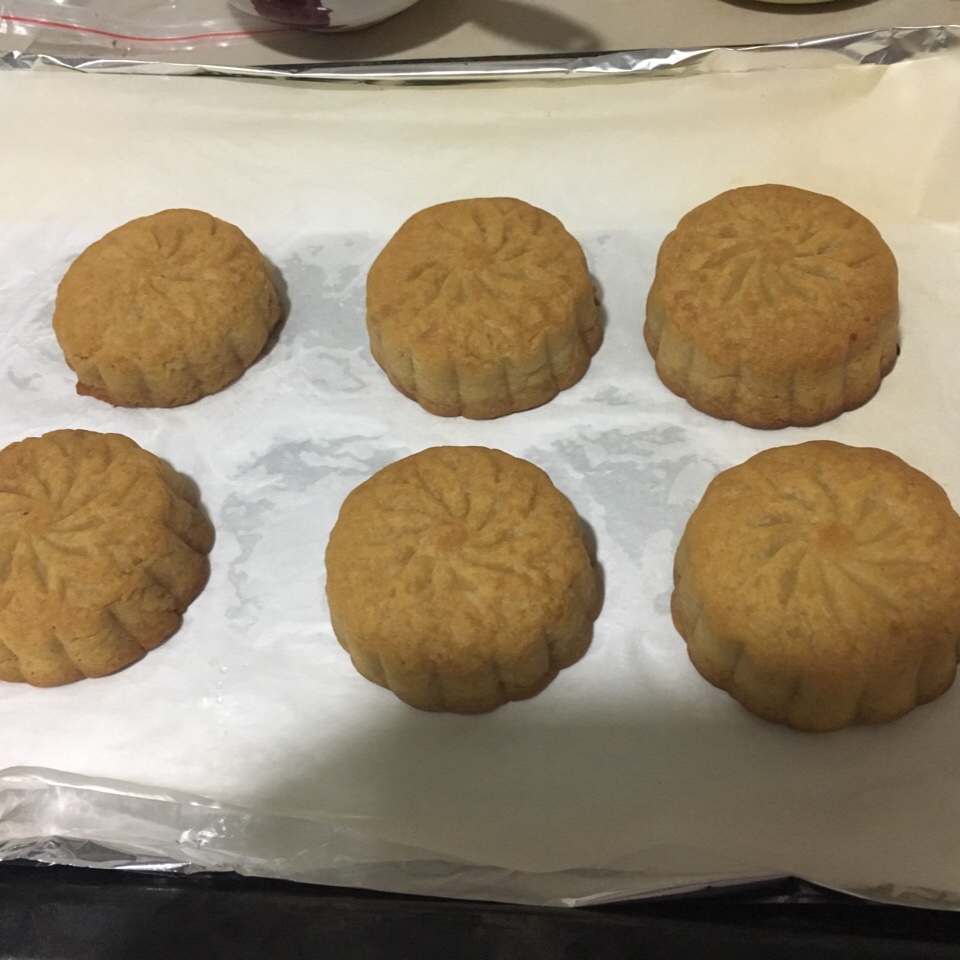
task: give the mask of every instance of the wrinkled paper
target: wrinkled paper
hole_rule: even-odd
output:
[[[262,81],[12,71],[0,74],[5,147],[0,153],[0,445],[63,426],[123,432],[194,478],[217,531],[210,582],[167,644],[118,675],[45,691],[6,683],[0,697],[0,849],[4,855],[115,866],[176,864],[375,888],[533,903],[580,903],[785,873],[878,899],[960,906],[960,686],[895,723],[819,736],[798,734],[757,720],[697,676],[669,619],[672,559],[684,523],[713,475],[764,448],[819,437],[888,448],[937,479],[960,506],[958,370],[960,226],[960,57],[952,53],[888,66],[859,65],[708,75],[642,84],[630,79],[464,86],[315,88]],[[442,443],[493,445],[542,465],[595,532],[607,596],[590,652],[537,697],[476,718],[419,713],[358,675],[331,632],[323,588],[325,543],[345,494],[388,462]],[[728,187],[771,180],[837,195],[876,221],[900,261],[903,353],[871,403],[818,428],[760,432],[698,414],[660,385],[641,337],[644,303],[659,242],[687,209]],[[372,259],[403,219],[431,202],[480,195],[515,195],[551,210],[582,242],[605,301],[606,337],[584,380],[542,408],[489,422],[432,417],[394,391],[368,353],[364,324],[364,278]],[[277,266],[291,310],[275,345],[240,381],[217,395],[175,410],[121,410],[77,394],[49,325],[59,276],[84,246],[127,219],[171,206],[196,206],[239,225]]]

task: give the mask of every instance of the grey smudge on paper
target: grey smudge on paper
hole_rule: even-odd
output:
[[[369,438],[354,436],[332,439],[281,440],[247,463],[240,466],[238,472],[243,483],[248,483],[252,477],[270,481],[272,489],[277,491],[304,490],[332,474],[352,476],[369,476],[396,458],[396,454],[378,437]]]
[[[658,594],[655,598],[654,603],[654,608],[656,613],[662,615],[669,615],[671,611],[672,590]]]
[[[580,489],[583,502],[575,504],[583,511],[596,503],[608,516],[619,518],[607,531],[635,561],[641,563],[646,544],[654,533],[668,530],[676,543],[689,516],[705,486],[718,470],[718,466],[699,455],[681,427],[669,425],[630,432],[620,429],[599,431],[583,428],[577,437],[560,441],[535,459],[546,465],[556,483],[578,501],[576,490]],[[551,469],[553,459],[559,460],[558,467]]]
[[[339,397],[362,391],[379,372],[369,351],[365,317],[365,282],[368,266],[378,252],[379,244],[367,237],[328,238],[325,243],[311,246],[283,260],[281,267],[291,306],[291,311],[278,346],[279,356],[296,374],[300,389],[309,389]]]
[[[636,580],[626,589],[643,592],[645,609],[669,622],[672,558],[684,527],[702,492],[717,471],[717,465],[705,457],[683,427],[670,423],[637,430],[621,427],[602,430],[582,425],[573,436],[560,440],[534,458],[548,470],[557,485],[569,495],[582,516],[594,525],[598,540],[598,559],[602,565],[620,551],[631,561],[619,571],[633,569]],[[649,622],[650,612],[643,615]]]
[[[40,388],[37,382],[40,378],[39,374],[32,373],[22,377],[17,375],[13,370],[8,370],[7,373],[8,380],[16,387],[21,390],[36,391]]]
[[[249,584],[250,577],[243,569],[257,545],[263,538],[263,529],[274,509],[274,505],[267,500],[245,501],[236,494],[229,494],[220,512],[219,528],[228,531],[237,542],[240,551],[228,563],[227,578],[237,601],[227,609],[227,618],[242,629],[250,627],[257,621],[262,606],[257,594],[257,583]]]
[[[309,252],[317,258],[317,263],[296,254],[284,261],[281,267],[293,308],[285,335],[299,342],[299,348],[312,348],[350,350],[366,346],[367,338],[365,323],[365,282],[368,265],[376,255],[377,247],[369,238],[358,238],[349,246],[342,237],[337,242],[311,248]],[[370,247],[368,251],[354,249],[360,245]]]
[[[270,605],[277,602],[275,592],[263,590],[263,575],[279,577],[281,589],[288,579],[283,570],[278,570],[276,562],[284,562],[295,575],[299,565],[289,563],[289,544],[297,540],[318,545],[319,554],[342,500],[352,488],[400,455],[384,437],[354,436],[336,439],[277,439],[268,449],[258,452],[237,467],[231,479],[235,489],[227,498],[220,514],[218,529],[223,530],[222,541],[232,540],[236,544],[227,565],[227,579],[236,600],[226,610],[231,624],[246,632],[263,617],[270,617]]]
[[[335,390],[339,393],[353,393],[366,389],[367,383],[363,375],[369,368],[369,359],[362,356],[359,350],[350,356],[339,355],[326,351],[314,358],[308,377],[310,384],[322,390]]]
[[[610,406],[626,406],[636,403],[636,399],[616,386],[611,385],[593,395],[588,399]]]

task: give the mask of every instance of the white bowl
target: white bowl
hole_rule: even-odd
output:
[[[357,29],[379,22],[413,5],[418,0],[228,0],[232,5],[243,12],[259,16],[289,26],[324,32]]]

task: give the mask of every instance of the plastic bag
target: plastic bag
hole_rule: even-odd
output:
[[[112,52],[189,50],[205,46],[222,47],[285,31],[283,27],[234,11],[225,0],[195,0],[188,2],[173,0],[0,0],[0,37],[14,37],[17,50],[24,51],[39,39],[46,43],[102,48]]]

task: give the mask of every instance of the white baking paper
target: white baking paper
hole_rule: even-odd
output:
[[[124,432],[195,479],[218,532],[209,585],[190,609],[180,632],[139,664],[114,676],[47,691],[7,684],[0,695],[0,843],[70,836],[137,856],[178,857],[199,866],[419,892],[533,902],[575,902],[743,877],[788,874],[870,896],[960,905],[960,687],[894,723],[815,737],[761,722],[697,676],[669,619],[672,555],[686,519],[714,474],[769,446],[819,438],[886,447],[939,480],[960,505],[960,179],[960,57],[947,55],[899,64],[721,74],[685,79],[419,88],[313,87],[233,80],[0,73],[0,445],[62,426]],[[358,675],[332,635],[324,594],[323,550],[343,497],[378,468],[413,451],[444,443],[497,446],[545,467],[595,533],[607,597],[590,652],[538,697],[476,718],[419,713]],[[760,432],[698,414],[659,384],[640,332],[658,242],[688,208],[728,187],[769,180],[840,196],[878,223],[902,265],[902,357],[871,403],[818,428]],[[607,309],[606,339],[583,381],[542,408],[488,423],[433,417],[395,392],[368,353],[364,325],[364,277],[372,258],[403,219],[430,202],[480,195],[515,195],[555,212],[583,243]],[[292,307],[274,348],[229,390],[176,410],[123,410],[78,395],[49,326],[57,280],[82,247],[127,219],[174,205],[198,207],[240,225],[278,267]]]

